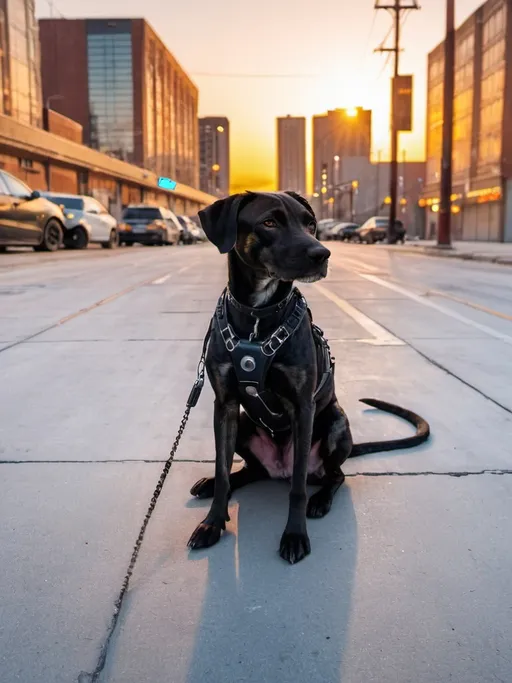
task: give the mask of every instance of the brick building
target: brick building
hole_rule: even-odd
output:
[[[92,148],[194,187],[199,185],[198,127],[197,122],[198,90],[174,57],[148,23],[142,19],[44,19],[39,22],[41,54],[43,99],[52,109],[78,122],[83,128],[84,142]]]

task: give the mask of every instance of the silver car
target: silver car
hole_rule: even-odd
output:
[[[64,244],[67,248],[80,249],[86,248],[89,243],[100,243],[102,247],[111,249],[116,247],[118,243],[118,228],[116,219],[108,212],[102,204],[92,197],[81,195],[45,192],[40,194],[62,208],[66,223],[66,230]]]

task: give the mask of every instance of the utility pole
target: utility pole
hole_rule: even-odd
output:
[[[446,34],[444,48],[444,77],[443,100],[443,137],[440,194],[440,204],[437,243],[438,247],[451,248],[451,206],[452,184],[452,159],[453,137],[454,66],[455,58],[455,0],[446,0]]]
[[[395,107],[396,101],[394,84],[396,80],[393,80],[392,96],[391,101],[391,153],[390,176],[390,213],[388,227],[388,243],[396,243],[396,237],[395,224],[397,213],[398,145],[398,136],[399,132],[397,124]],[[411,10],[418,10],[420,8],[416,0],[409,4],[401,4],[401,0],[395,0],[393,4],[380,4],[379,0],[376,0],[375,6],[375,10],[388,10],[394,17],[394,42],[393,47],[385,47],[382,45],[375,50],[378,52],[386,52],[394,54],[394,79],[399,75],[400,33],[402,13]]]

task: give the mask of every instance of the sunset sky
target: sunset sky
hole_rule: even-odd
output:
[[[373,109],[373,153],[380,151],[385,159],[389,148],[389,109],[391,64],[384,70],[386,56],[372,51],[381,43],[391,26],[391,15],[381,10],[374,17],[373,0],[259,0],[188,0],[184,2],[155,0],[112,0],[36,0],[38,17],[49,16],[52,1],[54,16],[77,17],[143,17],[147,19],[197,85],[200,92],[200,115],[225,115],[231,120],[231,157],[232,189],[274,189],[276,173],[276,117],[290,114],[310,117],[331,108],[359,105]],[[443,39],[445,0],[423,0],[422,9],[409,13],[402,30],[404,52],[400,55],[401,73],[414,73],[414,132],[401,135],[400,150],[405,149],[409,160],[422,160],[424,155],[427,53]],[[481,4],[481,0],[457,0],[457,24]],[[307,129],[310,137],[312,124],[308,120]],[[236,74],[229,78],[217,74]]]

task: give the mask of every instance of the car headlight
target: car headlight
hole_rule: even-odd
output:
[[[67,219],[72,219],[74,218],[74,214],[72,213],[66,213],[65,216]]]

